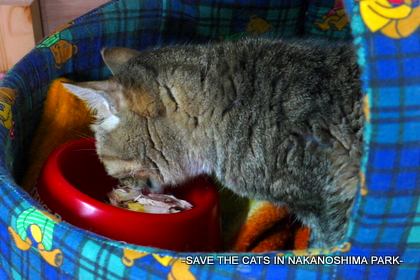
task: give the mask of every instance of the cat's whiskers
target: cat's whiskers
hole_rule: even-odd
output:
[[[71,129],[70,130],[70,131],[80,138],[87,139],[87,138],[91,138],[94,136],[86,132],[80,131],[80,129],[77,129],[73,128]]]

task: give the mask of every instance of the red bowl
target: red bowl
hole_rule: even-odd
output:
[[[215,187],[209,178],[202,176],[196,178],[177,188],[173,188],[171,193],[191,203],[194,207],[189,210],[171,214],[156,214],[140,213],[115,207],[104,202],[107,193],[118,184],[115,179],[107,175],[96,154],[94,139],[82,139],[69,142],[59,147],[50,155],[45,164],[37,185],[39,195],[41,200],[51,210],[57,213],[66,221],[80,227],[113,239],[141,245],[180,251],[217,251],[220,247],[220,228],[218,195]]]

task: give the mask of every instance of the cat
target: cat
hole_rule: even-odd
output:
[[[350,44],[325,42],[317,40],[243,39],[239,41],[197,45],[169,46],[154,50],[138,51],[125,48],[104,48],[101,53],[105,63],[113,74],[108,80],[84,82],[64,85],[96,111],[97,121],[91,126],[95,133],[97,152],[109,175],[119,179],[124,186],[143,187],[146,179],[152,191],[161,191],[161,186],[168,184],[176,186],[188,178],[204,173],[212,175],[222,184],[241,196],[270,201],[278,205],[287,205],[300,221],[312,229],[311,247],[325,247],[335,245],[343,239],[357,188],[361,154],[363,119],[361,104],[362,99],[358,67],[354,50]]]

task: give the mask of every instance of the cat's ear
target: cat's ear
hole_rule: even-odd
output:
[[[132,58],[139,55],[140,53],[139,51],[127,48],[115,47],[113,48],[105,48],[101,50],[102,57],[105,63],[113,74],[114,74],[118,71],[120,67],[130,60]]]
[[[84,101],[88,106],[96,115],[97,119],[101,119],[100,126],[107,130],[112,130],[119,124],[119,117],[117,116],[118,106],[121,100],[118,100],[117,95],[119,95],[117,91],[117,87],[112,81],[107,80],[105,81],[98,81],[75,83],[63,83],[64,87],[80,99]]]

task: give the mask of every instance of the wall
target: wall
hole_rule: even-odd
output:
[[[58,27],[87,12],[109,1],[110,0],[71,0],[73,1],[65,0],[40,0],[41,11],[43,24],[44,34],[46,35],[50,34]]]
[[[35,43],[34,32],[32,24],[32,19],[31,8],[28,6],[5,6],[1,5],[0,8],[0,72],[4,72],[15,64],[23,56],[34,47]]]

